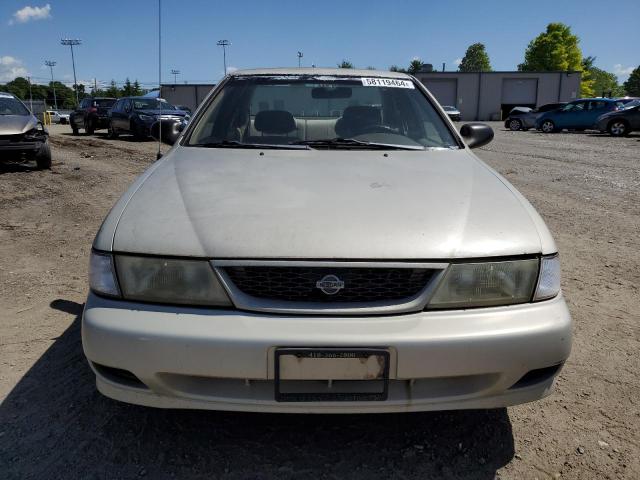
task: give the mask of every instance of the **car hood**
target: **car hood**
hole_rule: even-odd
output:
[[[95,248],[134,253],[221,258],[410,259],[436,259],[518,255],[541,252],[540,228],[546,228],[531,206],[504,180],[467,150],[388,151],[250,150],[177,147],[147,172],[115,206],[96,239]]]
[[[0,115],[0,135],[11,135],[24,133],[38,126],[38,121],[36,118],[30,115]]]

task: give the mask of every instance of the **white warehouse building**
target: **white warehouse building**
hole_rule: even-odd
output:
[[[423,72],[415,75],[430,91],[442,105],[450,105],[458,108],[464,121],[483,120],[500,120],[505,118],[510,110],[515,106],[537,107],[547,103],[568,102],[579,97],[580,91],[581,72],[558,71],[554,72],[516,72],[508,71],[486,72]]]

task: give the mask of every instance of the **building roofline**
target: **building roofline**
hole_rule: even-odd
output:
[[[188,86],[214,86],[218,84],[216,83],[169,83],[165,83],[160,85],[162,86],[160,87],[169,87]]]
[[[425,75],[448,74],[480,74],[478,73],[487,74],[537,74],[560,73],[570,74],[579,73],[583,73],[580,71],[476,71],[470,72],[448,71],[435,71],[430,72],[418,72],[414,75]]]

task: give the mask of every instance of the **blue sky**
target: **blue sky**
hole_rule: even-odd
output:
[[[231,1],[163,0],[163,78],[168,81],[173,78],[168,72],[173,68],[182,71],[177,81],[212,82],[219,80],[223,72],[222,49],[215,44],[218,39],[228,39],[233,43],[228,51],[228,67],[297,66],[296,51],[304,51],[303,65],[334,66],[344,58],[361,67],[374,66],[385,70],[392,64],[406,66],[414,56],[440,68],[443,62],[452,70],[470,44],[480,41],[486,44],[494,70],[512,70],[521,62],[526,45],[552,21],[566,22],[580,38],[583,54],[597,57],[596,66],[618,74],[621,81],[626,79],[630,70],[640,64],[640,0],[620,0],[615,3],[617,13],[606,13],[607,6],[600,1],[546,0],[524,2],[502,1],[459,1],[397,0],[341,1],[327,0]],[[80,38],[84,42],[76,51],[77,79],[88,82],[95,78],[103,85],[113,79],[121,83],[127,76],[149,86],[157,82],[157,0],[102,1],[38,0],[1,0],[0,5],[0,82],[10,80],[13,76],[30,74],[38,83],[47,81],[49,70],[42,65],[45,59],[58,61],[54,71],[57,79],[68,82],[73,78],[69,48],[59,45],[60,37]]]

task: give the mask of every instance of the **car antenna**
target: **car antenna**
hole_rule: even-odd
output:
[[[161,149],[162,129],[162,112],[161,89],[161,0],[158,0],[158,78],[159,82],[158,95],[158,101],[160,108],[158,124],[158,148],[156,156],[156,161],[162,157]]]

